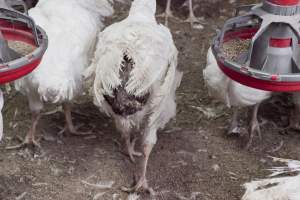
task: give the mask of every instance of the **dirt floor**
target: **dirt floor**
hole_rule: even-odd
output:
[[[287,126],[289,109],[293,107],[288,103],[289,97],[281,98],[284,102],[273,99],[271,103],[265,103],[260,109],[260,120],[267,122],[262,125],[263,139],[260,143],[256,137],[255,143],[249,151],[244,149],[247,138],[247,133],[242,137],[226,137],[225,133],[229,124],[231,111],[221,104],[209,97],[202,78],[202,70],[205,66],[207,49],[217,29],[221,27],[224,20],[232,15],[234,6],[238,4],[252,3],[256,1],[241,1],[232,4],[228,1],[195,0],[196,7],[196,15],[204,18],[203,29],[191,29],[188,23],[181,23],[176,20],[170,20],[170,26],[177,46],[180,52],[179,57],[179,67],[185,74],[180,88],[177,93],[178,111],[177,118],[164,130],[159,132],[159,139],[150,159],[148,174],[149,181],[158,194],[157,199],[166,200],[240,200],[243,193],[242,184],[256,178],[262,178],[267,174],[266,170],[272,163],[268,160],[269,155],[286,158],[300,159],[300,133],[280,131],[274,124],[282,128]],[[16,143],[16,135],[24,137],[30,125],[30,115],[26,100],[22,95],[13,92],[5,96],[6,102],[4,110],[5,128],[5,139],[0,144],[0,200],[16,200],[87,200],[91,199],[110,200],[126,200],[128,195],[120,190],[121,185],[131,185],[136,167],[119,150],[117,143],[121,140],[111,120],[99,112],[90,99],[74,105],[74,122],[86,124],[85,129],[93,128],[95,136],[83,138],[58,136],[59,127],[64,125],[64,117],[61,112],[43,117],[38,130],[44,152],[33,154],[30,150],[10,151],[4,150],[5,146]],[[109,24],[125,17],[128,10],[128,5],[117,4],[115,16],[107,22]],[[183,19],[187,16],[187,9],[174,9],[174,14]],[[246,132],[247,115],[245,110],[240,118]],[[148,194],[142,194],[140,200],[149,200]],[[281,150],[276,148],[282,145]],[[163,11],[160,6],[159,12]]]

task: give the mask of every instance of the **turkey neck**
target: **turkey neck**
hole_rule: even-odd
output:
[[[128,19],[135,21],[151,22],[155,22],[156,23],[155,15],[156,11],[156,0],[135,0],[132,4],[129,14]]]

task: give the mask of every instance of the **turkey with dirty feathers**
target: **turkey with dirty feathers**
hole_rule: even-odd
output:
[[[125,20],[107,27],[104,31],[99,34],[97,47],[94,60],[91,66],[86,73],[86,77],[94,77],[93,92],[95,104],[99,106],[102,111],[113,117],[117,128],[125,142],[126,152],[132,161],[134,161],[134,156],[143,156],[142,161],[142,171],[136,184],[131,188],[123,188],[127,191],[136,191],[140,189],[145,189],[153,193],[154,191],[148,186],[146,178],[146,172],[148,160],[153,147],[157,141],[157,130],[164,127],[176,114],[175,92],[180,83],[183,74],[177,70],[177,57],[178,53],[171,34],[169,30],[164,26],[157,23],[155,18],[156,6],[156,0],[135,0],[132,4],[129,15]],[[135,142],[140,136],[142,138],[143,154],[136,152],[134,148]]]
[[[126,90],[126,85],[129,80],[130,76],[130,74],[133,70],[134,64],[133,60],[128,58],[125,54],[122,63],[122,65],[119,72],[121,81],[123,82],[118,86],[120,87],[115,88],[113,92],[113,96],[108,95],[104,95],[105,100],[109,103],[112,108],[113,112],[121,116],[127,116],[132,115],[143,109],[149,98],[149,93],[141,97],[136,96],[132,94],[128,94]]]

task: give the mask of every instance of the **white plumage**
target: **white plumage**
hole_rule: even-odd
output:
[[[271,178],[263,180],[250,182],[245,184],[246,191],[242,199],[243,200],[300,200],[300,175],[295,176],[276,178]],[[288,167],[277,167],[270,170],[274,172],[271,176],[272,177],[286,173],[293,172],[300,172],[300,163],[299,161],[280,159],[275,160],[285,162],[288,164]]]
[[[261,102],[271,97],[271,92],[256,89],[245,86],[234,81],[225,75],[218,66],[217,62],[210,47],[207,56],[207,65],[203,72],[205,82],[209,90],[209,94],[214,97],[225,103],[228,107],[232,107],[235,109],[231,127],[230,128],[229,132],[236,132],[238,129],[237,116],[238,116],[237,112],[239,107],[246,107],[255,106],[251,122],[250,136],[250,140],[248,146],[251,144],[254,131],[260,132],[257,117],[258,108]]]
[[[29,14],[35,21],[38,25],[45,29],[49,38],[49,46],[41,63],[35,71],[25,78],[16,82],[16,87],[22,92],[27,94],[31,88],[34,92],[38,92],[41,100],[52,103],[62,102],[68,100],[72,100],[80,91],[82,84],[81,80],[82,72],[89,62],[94,47],[97,31],[104,26],[101,20],[106,16],[111,15],[113,11],[110,5],[106,0],[86,0],[88,1],[72,0],[65,1],[57,0],[40,0],[36,7],[30,10]]]
[[[203,70],[203,74],[204,80],[208,89],[209,95],[214,97],[223,102],[229,107],[231,107],[232,106],[229,99],[229,92],[228,94],[229,86],[231,81],[221,70],[218,66],[217,62],[212,52],[211,47],[208,51],[207,56],[206,68]]]
[[[142,142],[144,146],[143,151],[144,155],[142,176],[133,190],[137,190],[141,187],[147,188],[146,173],[146,169],[148,158],[153,147],[157,140],[157,129],[162,128],[176,113],[175,92],[180,83],[183,74],[177,71],[177,50],[174,44],[172,36],[169,30],[162,25],[157,24],[155,19],[156,5],[156,0],[135,0],[132,4],[129,15],[125,20],[107,27],[104,31],[99,34],[97,48],[93,62],[90,68],[87,72],[87,76],[94,75],[94,83],[93,92],[95,99],[95,103],[104,111],[115,119],[117,129],[121,132],[122,136],[125,140],[130,158],[134,160],[133,156],[140,154],[134,151],[134,146],[135,138],[132,134],[134,130],[142,131],[143,138]],[[119,107],[122,113],[115,113]],[[133,112],[128,114],[132,109],[137,109]],[[112,103],[106,99],[111,98]],[[128,78],[124,73],[129,73]],[[124,106],[127,110],[121,110]],[[142,104],[141,109],[137,108]],[[134,66],[129,70],[131,65]],[[131,105],[135,103],[139,105]]]
[[[104,17],[112,15],[113,11],[112,4],[107,0],[40,0],[36,7],[29,11],[29,15],[34,19],[36,23],[46,31],[49,39],[49,43],[48,48],[39,67],[29,75],[15,83],[16,89],[26,95],[29,101],[30,110],[34,113],[34,122],[38,120],[40,111],[43,107],[43,102],[52,103],[63,103],[65,110],[69,129],[72,129],[71,118],[68,103],[75,97],[81,94],[83,81],[82,79],[83,71],[90,63],[94,51],[97,35],[100,29],[104,27],[103,21]],[[32,140],[32,132],[26,139]],[[35,122],[30,131],[31,132],[35,130]],[[75,130],[68,130],[71,132],[75,132]]]

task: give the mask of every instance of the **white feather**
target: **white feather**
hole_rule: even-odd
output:
[[[84,70],[90,63],[90,59],[94,50],[97,34],[100,29],[104,27],[103,22],[103,18],[112,14],[114,10],[108,0],[50,0],[40,0],[36,7],[30,10],[29,14],[35,21],[39,25],[46,31],[49,39],[49,45],[47,50],[39,67],[26,77],[17,81],[15,85],[17,89],[27,96],[33,107],[41,108],[42,104],[38,101],[45,101],[51,103],[57,103],[71,100],[77,95],[81,93],[82,85],[82,74]]]
[[[212,51],[211,47],[208,51],[207,56],[207,60],[206,67],[203,71],[203,75],[207,88],[208,86],[209,95],[224,102],[227,106],[231,106],[230,105],[228,94],[228,88],[231,80],[224,74],[218,66],[217,62],[212,52]]]
[[[300,200],[300,175],[289,177],[273,178],[263,180],[250,182],[245,184],[246,191],[242,199],[243,200]],[[270,170],[274,173],[271,176],[279,175],[292,172],[300,172],[300,162],[292,160],[282,159],[275,158],[274,161],[278,161],[287,163],[288,167],[275,167]]]
[[[176,89],[179,85],[183,74],[177,71],[177,50],[174,44],[172,36],[169,30],[162,25],[157,24],[155,19],[156,3],[154,0],[135,0],[132,5],[129,15],[125,20],[107,27],[104,31],[99,34],[98,39],[99,39],[94,60],[87,73],[91,76],[95,74],[93,91],[95,98],[95,104],[108,114],[115,117],[119,126],[124,127],[131,128],[132,126],[139,127],[145,117],[148,116],[146,132],[149,132],[150,137],[146,142],[155,144],[156,140],[156,132],[157,128],[162,128],[176,114],[175,93]],[[112,95],[114,89],[120,85],[121,81],[119,73],[122,65],[124,54],[130,57],[134,62],[134,67],[130,75],[130,78],[125,89],[127,92],[136,96],[142,96],[150,91],[150,99],[144,109],[144,110],[126,118],[122,118],[115,115],[110,107],[103,98],[103,95]]]
[[[209,90],[209,94],[223,102],[229,107],[243,107],[252,106],[265,100],[271,97],[271,92],[267,91],[260,90],[249,87],[236,82],[229,78],[221,71],[213,54],[211,48],[209,48],[207,56],[207,65],[203,72],[205,82]]]

